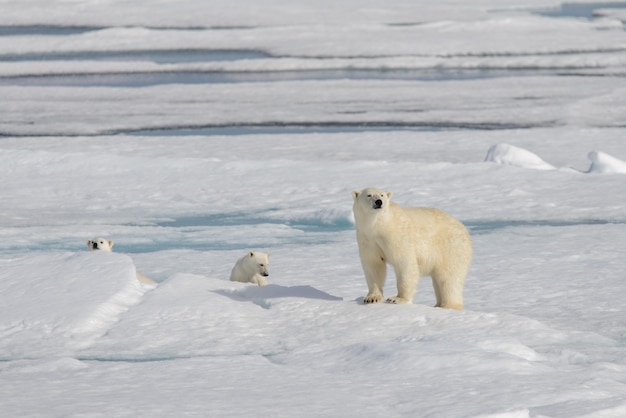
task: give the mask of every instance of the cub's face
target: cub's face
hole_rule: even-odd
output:
[[[388,208],[392,193],[373,188],[366,188],[359,192],[354,190],[353,194],[354,204],[354,209],[379,210]]]
[[[96,239],[88,240],[87,243],[87,248],[90,250],[96,250],[107,251],[111,252],[114,244],[114,240],[106,240],[102,238],[94,238]]]
[[[269,276],[269,258],[270,254],[261,252],[249,252],[249,262],[254,263],[257,273],[265,277]]]

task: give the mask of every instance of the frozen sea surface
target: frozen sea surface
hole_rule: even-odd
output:
[[[169,0],[158,2],[0,0],[0,177],[0,416],[41,417],[267,416],[278,417],[626,417],[626,267],[626,84],[626,8],[624,2],[480,1],[353,1],[289,2]],[[422,278],[413,305],[362,305],[366,288],[355,239],[351,192],[370,186],[391,190],[398,204],[440,207],[465,222],[472,236],[475,254],[465,290],[465,311],[437,310],[430,278]],[[248,250],[271,251],[269,286],[260,287],[227,281],[234,262]],[[89,252],[84,242],[97,236],[115,240],[115,253]],[[145,287],[135,280],[138,271],[158,282]],[[396,279],[390,271],[384,294],[394,295]]]

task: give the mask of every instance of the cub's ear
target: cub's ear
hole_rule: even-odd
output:
[[[252,250],[249,254],[250,257],[254,257],[254,253]]]
[[[390,199],[391,199],[392,196],[392,192],[391,191],[387,191],[386,194],[389,200]]]
[[[108,240],[109,247],[112,249],[114,244],[114,241],[112,240]]]
[[[355,191],[353,191],[352,194],[353,200],[356,200],[358,197],[360,193],[361,192]]]
[[[92,245],[92,241],[91,240],[87,240],[86,244],[89,249],[91,249]]]

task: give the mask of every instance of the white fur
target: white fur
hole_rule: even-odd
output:
[[[111,252],[114,244],[114,240],[108,240],[101,238],[94,238],[96,239],[88,240],[87,242],[87,246],[89,250],[99,250]]]
[[[463,309],[463,292],[464,282],[470,266],[473,251],[469,233],[461,222],[440,210],[432,208],[403,208],[390,201],[392,193],[371,188],[353,192],[353,208],[360,256],[369,291],[363,303],[375,303],[383,300],[383,291],[386,275],[386,264],[393,266],[397,281],[398,295],[387,299],[388,303],[412,303],[420,276],[431,276],[436,296],[436,307]]]
[[[269,259],[270,253],[266,253],[255,251],[251,251],[239,259],[236,263],[231,272],[230,280],[232,281],[256,283],[260,286],[264,286],[268,284],[267,278],[265,277],[269,276]]]
[[[111,252],[114,244],[114,240],[108,240],[101,238],[95,238],[87,241],[87,248],[90,250],[97,250]],[[155,285],[156,282],[140,273],[136,271],[136,276],[139,281],[146,284]]]

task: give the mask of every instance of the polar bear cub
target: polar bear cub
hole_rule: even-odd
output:
[[[97,250],[111,252],[114,244],[114,240],[108,240],[101,238],[95,238],[87,241],[87,248],[90,250]],[[140,273],[136,271],[136,276],[139,281],[143,283],[152,285],[156,285],[156,282]]]
[[[232,281],[256,283],[260,286],[264,286],[268,284],[267,278],[269,275],[269,259],[270,253],[267,253],[255,251],[251,251],[237,261],[231,272],[230,280]]]
[[[93,250],[99,250],[111,252],[114,244],[114,240],[108,240],[101,238],[94,238],[96,239],[89,240],[87,241],[87,245],[88,249]]]
[[[438,209],[418,207],[401,207],[390,201],[392,193],[372,188],[368,188],[361,191],[353,191],[353,208],[359,253],[369,291],[364,300],[365,304],[383,301],[383,290],[388,262],[394,269],[397,281],[398,295],[385,300],[389,303],[412,303],[420,276],[431,276],[436,297],[436,307],[459,309],[463,309],[463,292],[464,282],[470,266],[473,250],[470,236],[466,228],[460,221]]]

